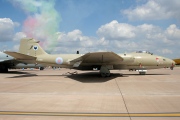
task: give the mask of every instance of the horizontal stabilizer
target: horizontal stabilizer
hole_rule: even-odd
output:
[[[82,61],[82,63],[96,63],[94,64],[99,63],[108,63],[119,62],[123,61],[123,58],[122,57],[118,55],[113,52],[95,52],[91,53],[88,53],[84,55],[83,55],[80,57],[70,61],[71,62],[77,62]]]
[[[3,53],[5,53],[13,57],[18,60],[36,60],[36,57],[31,56],[23,54],[16,52],[6,51]]]

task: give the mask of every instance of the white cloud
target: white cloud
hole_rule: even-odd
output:
[[[8,28],[10,24],[10,26],[14,26],[14,25],[13,21],[9,18],[0,18],[0,21],[1,25],[0,23],[1,27],[3,24],[9,25],[7,26]]]
[[[133,26],[129,24],[127,24],[124,26],[121,25],[125,23],[118,23],[117,21],[113,21],[111,22],[106,24],[102,26],[98,29],[97,33],[99,36],[100,37],[98,42],[101,43],[103,49],[103,47],[111,46],[111,48],[108,48],[116,51],[118,50],[122,52],[125,51],[145,50],[149,50],[153,52],[157,52],[160,54],[172,54],[175,49],[175,45],[176,46],[180,45],[179,38],[180,40],[180,30],[177,26],[173,24],[168,27],[164,30],[161,28],[157,26],[150,24],[144,24],[136,26]],[[121,35],[117,35],[118,33],[118,29],[123,27],[123,30],[130,31],[128,32],[123,32],[129,34],[123,34],[123,39]],[[133,37],[129,37],[131,36],[131,33],[133,33]],[[169,50],[172,49],[171,51],[166,51]]]
[[[139,44],[140,43],[136,43],[132,41],[121,41],[121,42],[116,40],[112,43],[111,43],[114,48],[115,46],[117,50],[118,49],[124,50],[119,53],[126,51],[131,51],[131,52],[135,50],[140,47]],[[142,49],[142,46],[141,47]]]
[[[112,51],[117,53],[130,52],[138,50],[150,50],[150,52],[154,52],[159,54],[162,55],[170,55],[180,54],[177,50],[178,48],[179,50],[180,40],[179,42],[180,36],[180,29],[174,24],[170,25],[164,30],[161,28],[157,26],[150,24],[144,24],[136,26],[134,26],[130,24],[120,23],[117,21],[113,20],[113,21],[101,26],[97,31],[97,37],[87,36],[83,35],[82,31],[78,30],[78,29],[71,31],[67,33],[59,32],[55,33],[58,39],[53,43],[57,45],[52,46],[53,50],[52,54],[53,53],[74,53],[78,50],[82,53],[92,52],[97,51]],[[14,33],[14,26],[15,26],[13,21],[9,19],[1,19],[0,21],[1,25],[0,32],[1,36],[6,35],[4,36],[8,36],[10,40],[19,41],[21,38],[26,37],[24,33],[20,32]],[[16,51],[17,51],[19,45],[16,45],[11,48]],[[44,45],[44,50],[49,49],[45,47],[47,41],[42,41]],[[6,40],[8,39],[3,39]]]
[[[103,37],[102,37],[98,40],[98,44],[105,46],[109,45],[110,44],[109,40],[107,40]]]
[[[162,53],[167,54],[172,54],[173,53],[172,50],[168,49],[164,49],[163,48]]]
[[[178,0],[150,0],[146,2],[148,3],[143,4],[134,8],[131,8],[121,11],[123,14],[127,16],[129,20],[157,20],[168,19],[175,18],[179,20],[180,20],[180,13],[179,15],[180,7],[180,1]]]
[[[173,53],[172,50],[168,49],[161,49],[157,51],[164,54],[172,54]]]
[[[82,41],[82,37],[80,36],[82,36],[82,32],[81,31],[76,29],[77,30],[73,30],[73,31],[68,33],[66,37],[69,39],[67,40],[74,41]]]
[[[56,54],[59,50],[62,53],[75,53],[79,49],[80,53],[84,53],[96,51],[112,51],[117,53],[130,52],[140,50],[149,50],[150,52],[154,52],[161,55],[173,55],[175,51],[180,44],[179,45],[178,41],[175,39],[180,39],[179,33],[180,35],[180,30],[177,26],[173,24],[168,27],[164,30],[161,28],[157,26],[150,24],[144,24],[136,26],[130,25],[131,24],[118,23],[117,21],[113,21],[111,22],[106,24],[100,27],[97,31],[97,33],[98,37],[94,37],[84,36],[80,30],[74,30],[70,32],[66,33],[58,33],[58,44],[54,51]],[[118,35],[123,31],[121,35]]]
[[[26,37],[25,33],[21,32],[18,32],[14,35],[13,40],[16,41],[21,41],[19,40]]]
[[[58,43],[57,48],[55,48],[54,52],[57,52],[59,48],[62,51],[60,52],[69,53],[75,53],[75,51],[79,50],[84,53],[91,51],[92,51],[96,48],[98,43],[97,42],[97,38],[93,37],[84,36],[80,30],[77,29],[70,32],[66,33],[60,33],[62,32],[57,33],[58,35],[58,41],[57,39]]]
[[[105,39],[118,40],[123,40],[133,38],[135,37],[134,28],[134,27],[128,24],[124,23],[118,23],[118,21],[114,20],[113,21],[100,27],[97,32],[97,33],[100,37],[104,37]]]
[[[9,18],[0,18],[0,42],[2,42],[16,40],[19,38],[20,38],[20,34],[22,35],[21,31],[20,33],[15,33],[14,32],[14,28],[19,26],[20,24],[16,22],[14,22]]]
[[[17,44],[13,46],[13,51],[18,51],[19,49],[19,44]]]
[[[11,41],[13,37],[14,31],[14,27],[15,27],[19,24],[14,22],[9,18],[0,18],[0,40],[1,42],[6,41]]]
[[[161,29],[160,28],[151,24],[143,24],[136,27],[140,30],[141,30],[141,32],[151,33],[152,32],[156,33],[157,32]]]
[[[174,40],[178,40],[179,42],[180,34],[180,28],[179,30],[175,24],[173,24],[171,25],[167,28],[165,32],[168,38]]]

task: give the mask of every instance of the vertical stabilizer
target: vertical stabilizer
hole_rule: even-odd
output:
[[[39,41],[34,40],[36,39],[30,38],[23,38],[23,40],[22,38],[20,42],[19,53],[20,53],[32,56],[36,56],[40,55],[47,54],[41,47],[39,44]]]

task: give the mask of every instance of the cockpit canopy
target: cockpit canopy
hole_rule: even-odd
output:
[[[144,53],[153,55],[154,54],[148,51],[136,51],[136,53]]]

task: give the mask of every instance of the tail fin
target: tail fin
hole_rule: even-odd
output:
[[[22,38],[20,42],[19,53],[20,53],[32,56],[35,56],[33,57],[40,55],[47,54],[41,47],[38,43],[40,42],[35,40],[36,39],[30,38],[23,38],[23,40]]]

